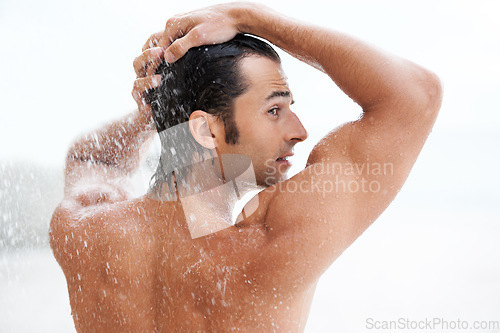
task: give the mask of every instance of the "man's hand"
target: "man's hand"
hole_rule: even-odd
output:
[[[140,119],[146,123],[151,123],[152,119],[152,113],[151,106],[146,102],[144,94],[145,94],[147,90],[158,87],[161,81],[161,75],[154,75],[155,72],[162,60],[163,54],[163,50],[159,47],[155,47],[148,49],[143,49],[142,54],[135,59],[133,63],[137,78],[134,82],[132,93],[132,95],[138,106]]]
[[[249,5],[247,4],[230,3],[214,6],[174,16],[167,21],[165,31],[161,34],[153,34],[146,44],[150,47],[157,45],[165,49],[164,59],[170,63],[174,62],[182,57],[190,48],[205,45],[222,43],[230,40],[235,37],[238,33],[244,32],[239,29],[236,9]]]

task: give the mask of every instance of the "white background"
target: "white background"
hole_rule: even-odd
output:
[[[444,84],[443,106],[433,131],[407,183],[395,201],[379,219],[330,269],[320,281],[308,324],[307,332],[365,332],[367,318],[381,321],[402,318],[417,320],[438,317],[448,320],[500,320],[500,215],[498,211],[499,121],[500,63],[500,1],[328,1],[310,0],[306,1],[274,1],[268,5],[292,17],[349,33],[388,51],[408,58],[436,72]],[[63,168],[65,150],[76,136],[131,111],[135,107],[130,93],[135,75],[132,64],[149,34],[162,29],[169,16],[215,3],[208,1],[122,1],[102,0],[72,1],[1,0],[0,6],[0,162],[22,161],[41,167]],[[1,290],[6,297],[0,297],[0,324],[5,332],[65,332],[72,326],[63,276],[47,249],[36,253],[6,258],[0,266]],[[294,108],[311,136],[296,149],[295,172],[303,165],[313,144],[329,130],[348,120],[356,118],[361,111],[322,74],[282,53],[283,62],[296,102]],[[28,262],[21,266],[19,260]]]

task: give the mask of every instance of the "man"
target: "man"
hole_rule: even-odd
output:
[[[121,332],[182,332],[211,331],[282,332],[303,331],[317,280],[328,267],[388,206],[404,183],[434,123],[441,101],[440,83],[434,74],[406,60],[385,54],[347,35],[295,21],[260,5],[235,3],[211,7],[169,19],[164,33],[153,35],[134,64],[138,76],[133,93],[140,111],[78,140],[68,152],[65,197],[55,212],[51,224],[51,243],[54,253],[66,276],[74,321],[78,331]],[[193,47],[230,42],[239,32],[259,36],[327,74],[341,89],[363,108],[363,116],[332,131],[315,146],[309,157],[306,169],[287,180],[285,176],[294,145],[306,139],[307,133],[290,107],[293,100],[279,61],[271,55],[250,51],[236,60],[236,74],[241,76],[241,92],[215,108],[178,111],[187,122],[164,120],[170,114],[154,103],[171,90],[165,82],[173,78],[168,71]],[[186,148],[181,143],[169,153],[174,160],[180,146],[184,157],[172,163],[164,159],[158,167],[150,194],[139,198],[130,198],[126,180],[138,165],[143,145],[152,136],[151,107],[152,103],[155,124],[162,139],[162,157],[167,155],[169,139],[175,142],[177,125],[193,142]],[[266,186],[245,208],[234,226],[227,223],[225,215],[234,202],[233,187],[225,185],[236,180],[242,170],[253,170],[256,186]],[[248,156],[243,167],[233,171],[233,161],[225,162],[225,156]],[[317,111],[318,120],[329,111],[325,101],[325,109]],[[161,65],[155,73],[163,57],[170,65]],[[224,226],[211,229],[211,222]],[[379,169],[388,165],[387,173]]]

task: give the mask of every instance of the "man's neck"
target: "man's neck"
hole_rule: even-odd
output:
[[[241,163],[242,156],[225,156],[221,159],[217,158],[193,165],[187,175],[181,182],[174,171],[171,186],[164,184],[159,185],[160,191],[150,191],[150,198],[162,201],[179,201],[182,205],[187,224],[193,238],[201,237],[229,227],[235,224],[236,220],[245,203],[240,201],[246,194],[253,193],[245,197],[247,201],[262,189],[256,185],[254,172],[251,163]],[[175,188],[175,193],[168,189]],[[239,211],[235,212],[235,206]]]

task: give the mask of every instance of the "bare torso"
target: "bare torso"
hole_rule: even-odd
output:
[[[282,267],[286,275],[287,263],[271,255],[276,251],[267,249],[277,246],[268,236],[262,221],[266,211],[261,209],[240,224],[201,238],[192,239],[186,224],[181,204],[177,202],[162,203],[146,198],[92,208],[90,223],[75,223],[55,242],[64,242],[65,237],[72,238],[71,242],[66,242],[65,255],[72,258],[73,264],[63,267],[67,279],[73,315],[77,329],[82,332],[224,332],[228,331],[267,332],[295,332],[303,330],[316,284],[292,288],[283,285],[275,271],[277,267]],[[261,207],[266,206],[266,193],[261,196]]]

